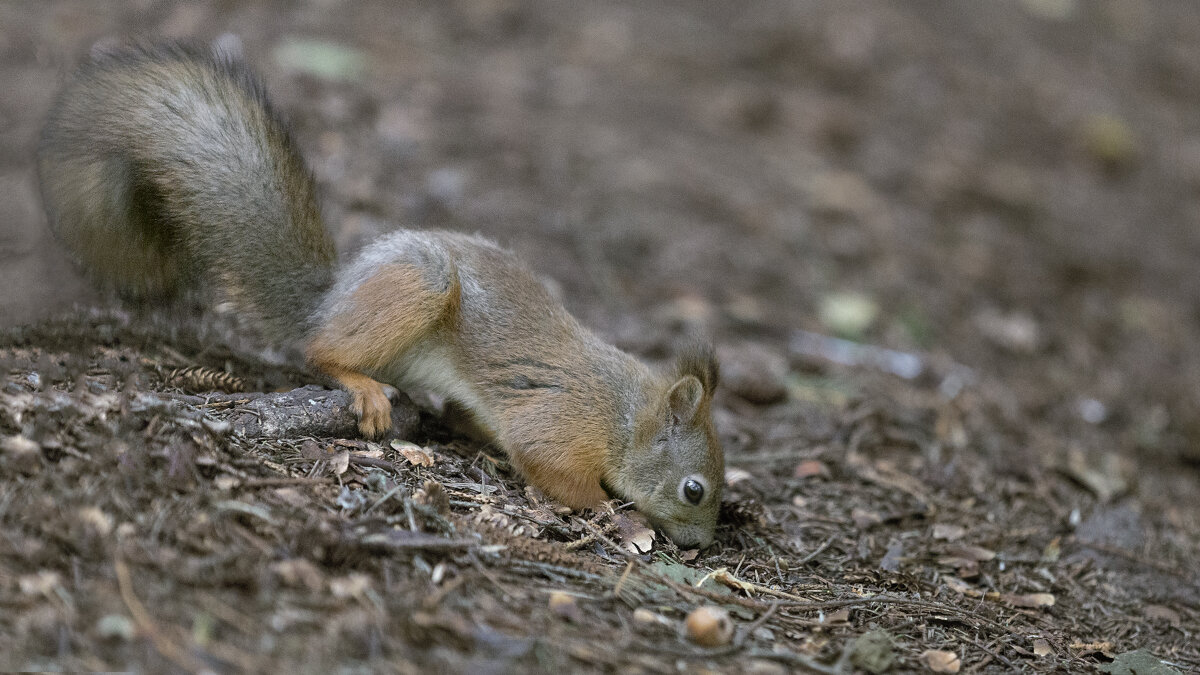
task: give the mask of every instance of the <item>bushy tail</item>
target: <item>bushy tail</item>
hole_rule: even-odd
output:
[[[257,78],[241,62],[218,53],[203,53],[171,45],[132,47],[92,56],[65,87],[49,115],[38,149],[38,165],[43,197],[51,227],[86,269],[100,282],[135,298],[169,294],[196,275],[212,282],[245,310],[258,315],[275,338],[296,338],[308,329],[309,316],[331,283],[336,251],[320,217],[313,180]]]

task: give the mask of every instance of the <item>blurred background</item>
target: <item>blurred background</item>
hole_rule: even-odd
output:
[[[45,230],[32,164],[39,126],[62,79],[95,41],[137,35],[208,41],[233,32],[288,119],[320,183],[328,221],[345,251],[394,226],[475,230],[512,247],[559,285],[570,308],[617,343],[652,356],[682,332],[712,332],[723,345],[750,342],[783,352],[801,329],[960,362],[994,383],[1015,427],[1046,422],[1067,438],[1147,467],[1196,463],[1200,438],[1200,7],[1189,0],[1008,0],[993,2],[638,2],[564,3],[534,0],[395,2],[4,2],[0,9],[0,323],[16,325],[92,298]],[[1019,446],[983,449],[1001,464],[1044,452],[1032,431]],[[1154,494],[1194,497],[1195,471],[1163,479],[1175,488]]]
[[[723,368],[713,412],[729,466],[719,546],[680,560],[816,598],[848,601],[761,613],[745,649],[695,653],[669,628],[647,638],[603,571],[629,574],[624,559],[562,541],[561,527],[519,536],[484,522],[470,502],[455,502],[456,531],[504,554],[344,554],[321,538],[358,522],[328,477],[273,491],[230,488],[242,478],[321,465],[297,441],[217,443],[162,423],[156,407],[99,422],[50,409],[5,425],[0,451],[0,605],[0,655],[17,669],[166,670],[168,664],[124,617],[129,600],[115,590],[124,550],[163,633],[249,672],[328,671],[353,663],[467,672],[595,670],[668,673],[700,658],[713,667],[781,673],[808,653],[839,668],[865,629],[891,630],[903,668],[916,668],[935,647],[980,672],[1083,670],[1139,647],[1185,670],[1200,668],[1194,629],[1200,606],[1200,186],[1200,4],[1193,0],[782,1],[310,0],[304,2],[0,1],[0,380],[14,401],[56,401],[74,367],[75,400],[92,407],[87,382],[169,396],[168,367],[198,364],[272,390],[255,372],[305,377],[222,338],[228,312],[138,323],[141,317],[83,311],[103,304],[47,233],[33,170],[37,135],[57,88],[94,43],[136,37],[231,43],[233,34],[287,120],[318,181],[327,221],[344,255],[393,227],[478,231],[516,250],[561,293],[570,310],[616,344],[653,361],[693,334],[715,336]],[[439,463],[396,479],[477,480],[507,486],[496,505],[566,525],[511,475],[482,472],[494,463],[433,424]],[[579,594],[583,622],[547,610],[547,584]],[[661,542],[639,568],[657,568],[680,553]],[[696,598],[655,595],[681,618]],[[864,595],[895,593],[904,602],[868,608]],[[199,322],[201,339],[175,339]],[[14,402],[0,417],[25,415]]]

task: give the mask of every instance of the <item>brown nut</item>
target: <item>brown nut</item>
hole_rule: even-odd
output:
[[[687,637],[696,644],[707,647],[717,647],[725,645],[731,641],[733,634],[733,623],[727,611],[721,608],[713,606],[703,606],[694,610],[687,616],[685,624]]]

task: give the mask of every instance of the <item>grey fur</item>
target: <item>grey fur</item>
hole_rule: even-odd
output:
[[[52,229],[88,271],[103,284],[135,297],[171,294],[192,277],[206,275],[244,309],[258,315],[275,338],[296,339],[310,327],[294,318],[308,316],[331,282],[336,252],[321,220],[312,179],[256,77],[227,51],[204,53],[167,45],[97,50],[62,91],[49,116],[38,147],[38,168],[45,205]]]

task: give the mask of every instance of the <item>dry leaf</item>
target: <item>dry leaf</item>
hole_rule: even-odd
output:
[[[374,443],[368,443],[365,449],[355,450],[353,452],[356,456],[360,456],[375,459],[383,459],[384,457],[383,449]]]
[[[1124,470],[1116,456],[1111,453],[1105,453],[1097,457],[1088,457],[1081,449],[1072,447],[1069,451],[1066,464],[1062,469],[1064,473],[1095,494],[1100,501],[1106,503],[1127,490],[1128,482],[1123,474]]]
[[[920,662],[933,672],[942,673],[956,673],[960,671],[961,663],[958,656],[953,652],[938,650],[926,650],[919,657]]]
[[[1054,606],[1055,602],[1055,598],[1053,594],[1045,593],[1034,593],[1021,595],[1009,594],[1003,594],[1001,597],[1002,600],[1014,606],[1018,607],[1037,608]]]
[[[943,576],[942,579],[945,585],[956,592],[972,597],[979,597],[983,594],[976,589],[972,588],[965,582],[953,577]]]
[[[900,569],[904,554],[903,543],[901,540],[896,540],[890,544],[883,558],[880,563],[880,568],[889,572],[896,572]]]
[[[102,510],[94,506],[86,506],[77,510],[76,515],[77,521],[83,524],[89,531],[92,534],[103,537],[108,535],[114,527],[113,518]]]
[[[955,525],[938,523],[933,525],[932,532],[933,538],[942,540],[951,541],[961,538],[966,532],[965,528]]]
[[[574,623],[581,623],[583,616],[581,611],[574,597],[571,595],[562,591],[555,590],[550,593],[548,602],[549,608],[553,614]]]
[[[819,623],[824,626],[839,625],[844,625],[849,623],[850,615],[850,608],[841,608],[829,613],[821,613]]]
[[[679,555],[679,559],[684,562],[690,562],[696,559],[699,553],[699,549],[687,549],[689,550],[682,551]]]
[[[336,475],[341,475],[346,472],[349,466],[349,452],[343,448],[333,456],[330,461],[332,472]]]
[[[431,480],[427,480],[420,489],[418,489],[412,498],[416,503],[433,508],[438,514],[443,515],[449,514],[450,506],[449,497],[441,483]]]
[[[656,534],[643,515],[637,512],[616,513],[612,519],[617,528],[617,539],[622,548],[628,552],[635,555],[647,553],[652,549]]]
[[[977,562],[971,559],[954,556],[944,556],[937,559],[937,562],[942,565],[956,568],[956,571],[959,576],[965,578],[974,578],[979,576],[979,567]]]
[[[47,570],[43,570],[36,573],[27,575],[23,575],[18,578],[18,586],[22,594],[30,596],[39,595],[44,595],[48,596],[55,588],[60,586],[62,581],[61,575],[55,571]]]
[[[709,573],[694,585],[698,587],[702,586],[704,582],[710,579],[735,590],[741,590],[751,595],[757,589],[754,584],[738,579],[729,572],[727,568],[723,567]]]
[[[418,445],[410,442],[398,440],[393,440],[390,445],[393,449],[397,451],[411,464],[415,466],[430,467],[434,466],[434,458],[432,453]]]
[[[323,585],[323,574],[315,565],[307,560],[299,558],[279,561],[270,566],[271,571],[286,585],[296,587],[304,587],[311,591],[319,591]]]
[[[353,573],[344,577],[339,577],[329,581],[330,590],[334,597],[341,599],[359,597],[370,588],[370,579],[366,574],[360,573]]]
[[[311,461],[316,461],[325,458],[325,454],[320,445],[315,441],[310,439],[302,442],[300,449],[301,457],[306,460]]]
[[[671,627],[674,623],[671,619],[645,608],[638,608],[633,613],[633,619],[634,623],[642,627],[657,626]]]
[[[947,547],[946,552],[948,556],[963,558],[977,562],[986,562],[995,558],[997,554],[993,551],[982,547],[962,544],[953,544]]]
[[[1053,653],[1053,650],[1049,642],[1043,638],[1034,639],[1033,647],[1033,651],[1036,656],[1041,657],[1049,655]]]
[[[725,475],[725,483],[729,486],[752,479],[753,476],[746,470],[734,467],[726,468]]]
[[[851,516],[855,526],[859,529],[866,529],[875,525],[882,523],[882,518],[879,514],[856,507],[852,509]]]
[[[803,479],[818,476],[825,478],[830,477],[830,470],[824,463],[818,460],[807,460],[799,463],[796,467],[793,474],[795,478]]]
[[[1166,606],[1152,604],[1144,607],[1143,612],[1146,618],[1153,620],[1164,620],[1172,626],[1178,628],[1181,624],[1181,618],[1178,612]]]
[[[1114,647],[1113,643],[1109,641],[1100,641],[1087,643],[1075,642],[1068,645],[1069,649],[1076,653],[1077,656],[1083,656],[1094,653],[1099,653],[1111,659],[1115,656]]]

